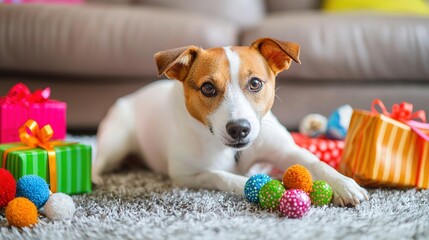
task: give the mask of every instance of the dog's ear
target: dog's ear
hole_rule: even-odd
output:
[[[291,42],[287,42],[274,39],[270,38],[261,38],[252,43],[252,47],[256,48],[264,58],[265,58],[273,72],[277,75],[280,71],[286,70],[290,67],[292,60],[298,63],[301,63],[299,59],[299,54],[300,48],[298,44]]]
[[[156,53],[154,56],[158,70],[158,76],[165,74],[168,78],[175,79],[182,81],[184,81],[197,55],[200,50],[200,48],[193,46],[189,46],[187,47],[177,48]]]

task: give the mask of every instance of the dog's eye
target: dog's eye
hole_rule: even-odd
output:
[[[209,97],[213,97],[217,95],[217,92],[215,87],[212,83],[208,82],[205,82],[201,87],[201,91],[204,96]]]
[[[260,79],[255,77],[255,78],[250,79],[249,84],[248,82],[248,87],[249,91],[254,92],[258,92],[262,89],[263,85],[263,83]]]

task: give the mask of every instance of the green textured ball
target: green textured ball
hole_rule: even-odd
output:
[[[310,198],[313,205],[320,206],[326,205],[330,203],[332,199],[333,193],[331,186],[325,181],[321,180],[318,180],[313,182],[313,187],[310,193]]]
[[[279,205],[279,202],[284,192],[286,191],[285,188],[281,182],[277,180],[271,180],[263,186],[260,190],[258,195],[259,197],[259,202],[261,207],[265,209],[278,209]]]

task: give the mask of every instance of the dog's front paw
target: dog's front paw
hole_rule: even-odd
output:
[[[333,202],[335,205],[342,206],[352,205],[355,206],[359,204],[365,200],[369,200],[368,192],[363,188],[358,185],[353,179],[344,176],[340,176],[342,177],[336,179],[330,183],[332,187],[333,191]]]
[[[247,181],[239,181],[230,189],[232,189],[232,193],[233,192],[240,195],[244,196],[244,189],[246,182]]]

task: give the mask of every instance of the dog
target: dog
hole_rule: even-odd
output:
[[[159,80],[127,96],[118,99],[101,122],[97,134],[97,154],[92,172],[93,182],[101,183],[101,174],[115,169],[126,155],[133,153],[139,155],[150,169],[169,176],[175,185],[183,187],[212,189],[242,194],[247,178],[245,176],[254,164],[261,163],[269,164],[278,169],[285,169],[294,164],[301,164],[310,171],[314,179],[327,181],[333,188],[333,203],[341,206],[356,205],[368,199],[368,193],[352,179],[342,175],[308,151],[297,146],[287,129],[279,122],[270,110],[275,98],[275,79],[277,74],[291,66],[292,62],[300,63],[299,56],[300,48],[298,44],[269,38],[255,40],[250,46],[242,46],[204,49],[194,46],[173,49],[159,52],[154,55],[159,75],[165,74],[170,80]]]

